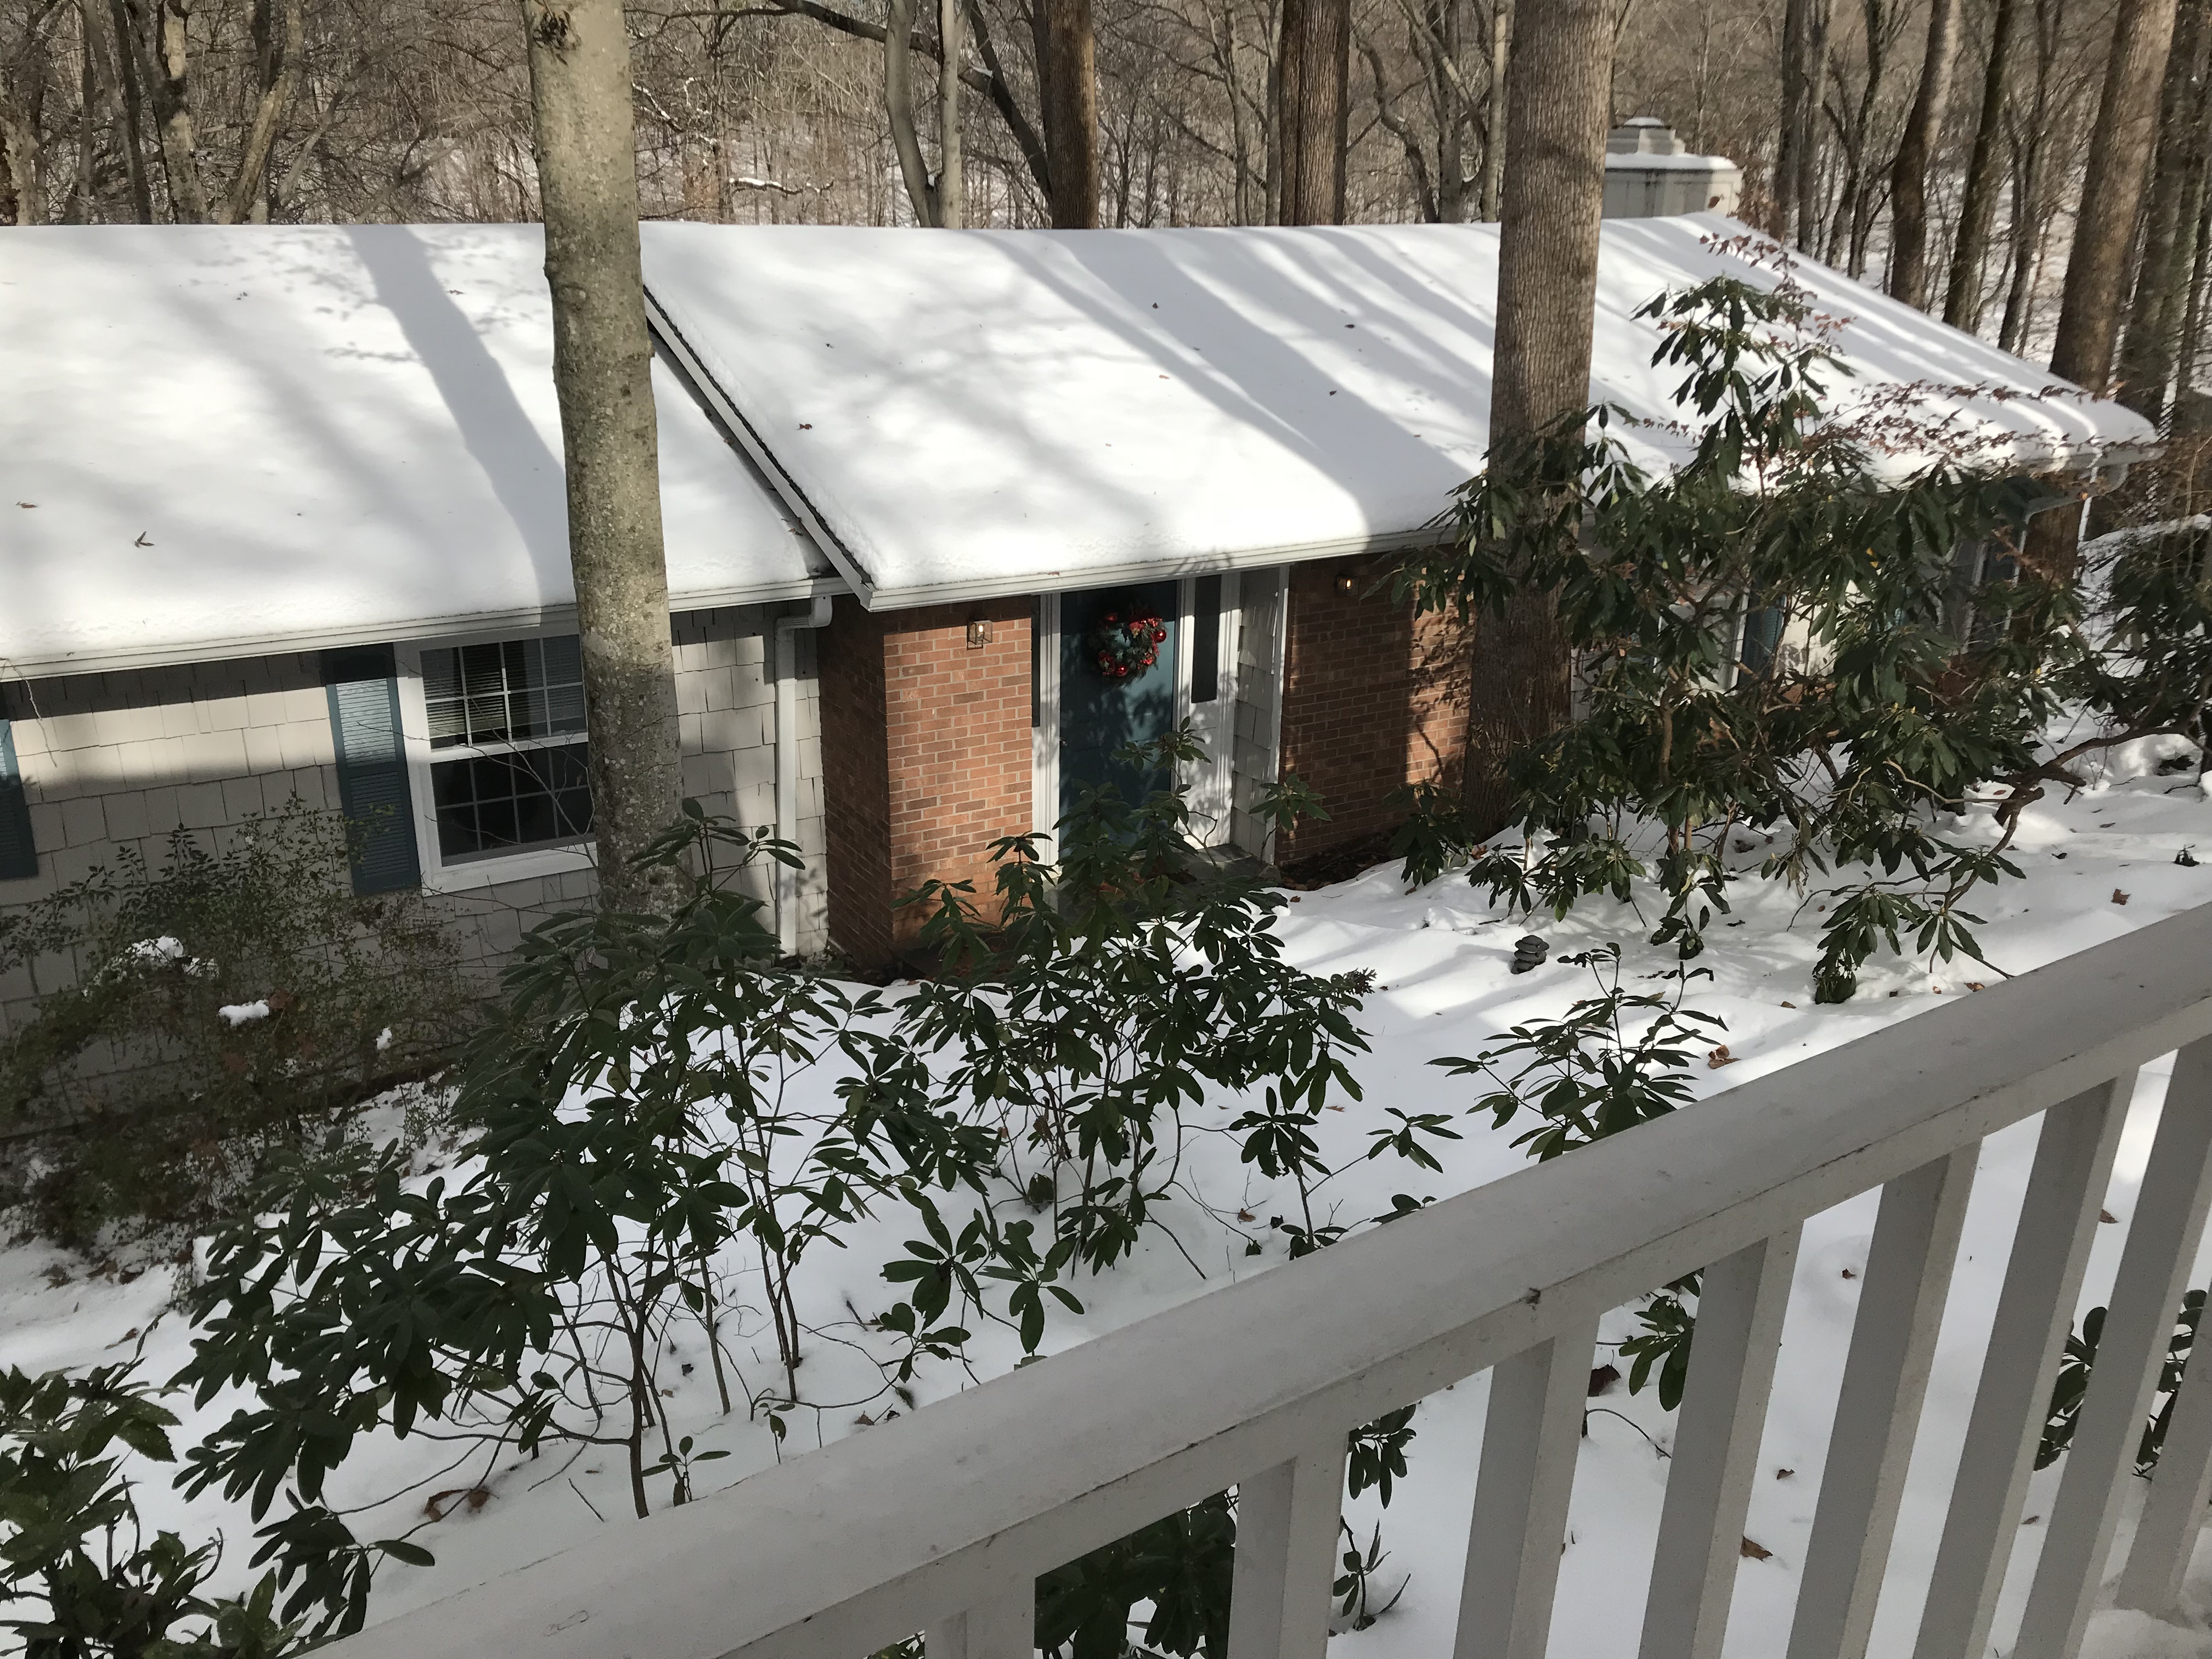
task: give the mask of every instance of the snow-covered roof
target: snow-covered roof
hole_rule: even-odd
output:
[[[30,228],[0,235],[0,676],[58,672],[541,624],[573,606],[542,240],[535,227]],[[801,596],[835,574],[671,368],[655,365],[672,599],[683,608]]]
[[[784,492],[870,605],[880,608],[1263,563],[1410,544],[1483,460],[1487,429],[1498,240],[1494,225],[1087,232],[958,232],[656,223],[645,227],[646,280],[669,335],[714,384]],[[1856,374],[1856,392],[1929,381],[1923,407],[1993,441],[2008,464],[2039,468],[2148,446],[2153,429],[2129,410],[2077,392],[2042,399],[2049,374],[1822,267],[1801,262],[1794,274],[1821,309],[1849,317],[1835,343]],[[1650,367],[1657,331],[1631,314],[1657,293],[1728,272],[1771,285],[1778,274],[1717,244],[1749,233],[1717,215],[1608,222],[1603,230],[1592,393],[1650,420],[1670,417],[1679,375]],[[1661,432],[1622,432],[1639,461],[1664,465],[1670,447]]]

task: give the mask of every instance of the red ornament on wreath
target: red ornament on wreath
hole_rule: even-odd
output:
[[[1146,610],[1125,616],[1113,610],[1104,613],[1091,631],[1089,641],[1093,662],[1100,676],[1110,681],[1123,682],[1154,666],[1169,635],[1164,622],[1157,613]]]

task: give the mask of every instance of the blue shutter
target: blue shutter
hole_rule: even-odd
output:
[[[353,890],[357,895],[368,896],[418,886],[422,878],[392,650],[387,647],[324,653],[323,671],[336,752],[341,807],[345,818]]]
[[[1755,675],[1765,675],[1773,666],[1784,630],[1785,613],[1781,608],[1762,607],[1752,610],[1746,616],[1740,659],[1744,669]]]
[[[37,858],[28,802],[13,744],[9,721],[0,717],[0,880],[29,878],[37,874]]]

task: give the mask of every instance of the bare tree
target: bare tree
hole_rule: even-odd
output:
[[[1966,167],[1959,222],[1947,283],[1944,315],[1946,324],[1971,331],[1979,327],[1985,301],[1984,268],[1999,185],[1999,153],[2013,27],[2020,0],[1996,0],[1972,147]]]
[[[2194,261],[2194,234],[2207,184],[2208,149],[2212,147],[2212,111],[2207,97],[2208,48],[2212,48],[2207,0],[2181,0],[2161,94],[2158,143],[2143,229],[2143,246],[2120,356],[2118,397],[2155,422],[2162,416],[2175,362]]]
[[[1929,167],[1944,125],[1960,32],[1959,0],[1931,0],[1927,41],[1917,90],[1892,173],[1892,241],[1887,286],[1889,293],[1917,307],[1927,304],[1927,218]]]
[[[1499,216],[1506,152],[1507,79],[1515,17],[1515,0],[1492,0],[1488,33],[1490,78],[1480,216],[1485,221],[1496,221]]]
[[[2103,392],[2110,381],[2120,314],[2148,167],[2155,147],[2159,98],[2175,20],[2175,0],[2120,0],[2084,175],[2051,367],[2055,373],[2094,392]]]
[[[658,910],[674,900],[672,872],[640,873],[632,859],[677,813],[680,785],[673,665],[658,480],[657,430],[641,277],[630,56],[620,0],[521,0],[532,91],[535,155],[545,225],[546,270],[554,318],[555,378],[562,419],[571,554],[581,646],[601,904],[622,910]]]

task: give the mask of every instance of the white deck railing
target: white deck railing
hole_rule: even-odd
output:
[[[932,1659],[1027,1659],[1036,1577],[1212,1492],[1239,1488],[1231,1659],[1318,1659],[1324,1650],[1348,1431],[1486,1368],[1495,1368],[1474,1498],[1455,1659],[1534,1659],[1545,1652],[1598,1316],[1698,1267],[1707,1269],[1645,1613],[1641,1659],[1720,1653],[1800,1224],[1809,1216],[1876,1186],[1883,1190],[1787,1655],[1792,1659],[1863,1655],[1887,1560],[1980,1142],[2005,1126],[2046,1112],[1923,1618],[1914,1659],[1981,1659],[2137,1066],[2181,1049],[2125,1243],[2096,1364],[2036,1567],[2015,1659],[2071,1659],[2106,1566],[2134,1451],[2212,1194],[2212,908],[2201,908],[1767,1076],[1613,1139],[1519,1173],[1312,1257],[1219,1290],[922,1410],[369,1631],[342,1645],[345,1659],[697,1659],[734,1655],[854,1659],[921,1629]],[[2119,1584],[2122,1603],[2163,1613],[2172,1604],[2212,1485],[2212,1368],[2191,1368]]]

